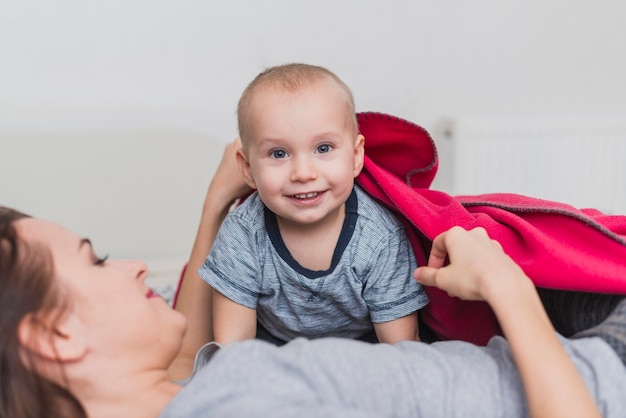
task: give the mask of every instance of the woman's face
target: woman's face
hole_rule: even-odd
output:
[[[102,260],[96,254],[89,240],[78,236],[57,224],[39,219],[27,218],[17,221],[18,233],[29,242],[44,244],[51,252],[55,275],[54,280],[62,291],[67,290],[69,302],[69,315],[76,320],[87,347],[87,352],[119,358],[119,352],[127,356],[134,352],[139,363],[153,364],[157,362],[169,362],[178,351],[186,328],[186,322],[183,315],[171,309],[163,299],[155,295],[144,283],[147,273],[146,265],[140,261]]]

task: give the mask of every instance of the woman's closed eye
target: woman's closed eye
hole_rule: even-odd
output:
[[[109,256],[108,255],[104,255],[106,256],[100,258],[96,257],[94,261],[94,265],[98,266],[102,266],[107,260]]]
[[[105,263],[108,258],[108,255],[101,257],[96,256],[95,251],[94,253],[92,242],[87,238],[82,238],[79,243],[79,251],[86,251],[88,255],[91,259],[93,264],[97,266],[101,266]]]

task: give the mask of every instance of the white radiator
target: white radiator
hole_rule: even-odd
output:
[[[452,178],[450,187],[452,194],[475,194],[497,192],[510,192],[567,203],[580,208],[591,207],[615,214],[626,214],[626,115],[622,118],[501,119],[460,119],[448,124],[445,130],[444,141],[449,141],[452,164]]]

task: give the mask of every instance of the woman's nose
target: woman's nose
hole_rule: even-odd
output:
[[[124,271],[128,273],[137,280],[144,282],[148,274],[148,268],[144,261],[138,260],[112,260],[108,262],[114,267]]]
[[[147,278],[148,274],[148,267],[145,262],[144,262],[140,260],[134,260],[129,262],[133,264],[133,273],[136,279],[142,282]]]

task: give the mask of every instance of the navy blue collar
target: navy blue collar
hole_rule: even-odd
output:
[[[312,279],[321,277],[330,273],[335,269],[342,255],[353,235],[358,215],[358,201],[354,187],[351,193],[345,204],[345,216],[341,232],[332,257],[331,265],[328,270],[311,270],[304,267],[295,260],[287,248],[281,236],[277,221],[276,215],[265,206],[264,208],[265,220],[265,228],[274,248],[281,258],[292,268],[304,276]]]

